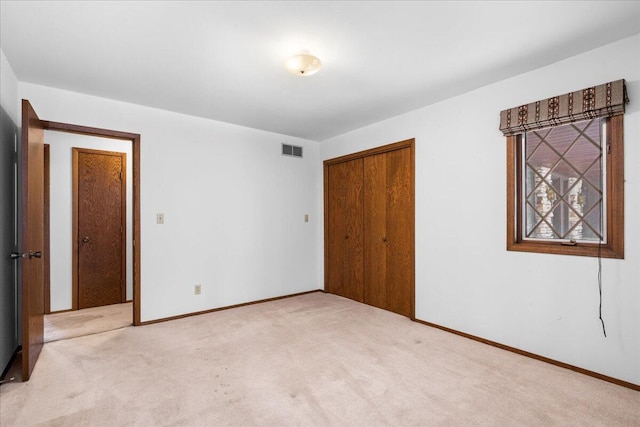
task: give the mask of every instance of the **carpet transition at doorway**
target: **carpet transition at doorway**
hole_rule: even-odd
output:
[[[132,325],[133,313],[132,303],[123,303],[85,309],[60,313],[45,315],[44,320],[44,341],[45,343],[119,329],[125,327]]]

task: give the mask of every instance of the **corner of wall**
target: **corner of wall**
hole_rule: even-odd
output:
[[[17,91],[18,81],[15,74],[2,49],[0,49],[0,103],[14,123],[18,124],[18,98]]]

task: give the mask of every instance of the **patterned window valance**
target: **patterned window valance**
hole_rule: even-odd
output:
[[[596,86],[516,107],[504,110],[500,114],[500,129],[505,136],[522,133],[532,129],[536,129],[564,124],[581,120],[625,114],[625,103],[629,101],[626,92],[625,80],[621,79],[616,81]]]

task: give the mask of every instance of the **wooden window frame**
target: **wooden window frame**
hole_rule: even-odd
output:
[[[513,251],[611,258],[624,259],[624,144],[623,140],[624,130],[623,115],[617,115],[606,119],[606,146],[607,151],[606,162],[606,227],[607,243],[590,243],[580,242],[576,243],[526,240],[522,236],[522,202],[521,185],[522,179],[521,164],[522,134],[506,136],[507,148],[507,232],[506,246],[508,251]]]

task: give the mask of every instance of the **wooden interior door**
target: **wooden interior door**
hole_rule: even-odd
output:
[[[126,301],[126,242],[125,236],[126,226],[126,153],[73,148],[74,197],[74,273],[74,290],[77,286],[77,308],[81,309],[119,303]]]
[[[44,325],[44,263],[42,257],[44,244],[44,127],[28,100],[22,100],[22,135],[21,148],[22,162],[21,166],[22,198],[22,216],[21,220],[22,232],[22,278],[22,373],[23,381],[29,380],[43,345]]]
[[[327,170],[327,212],[326,219],[328,223],[326,258],[328,273],[326,286],[328,292],[332,293],[362,302],[364,294],[363,263],[363,159],[358,159],[329,166]]]

